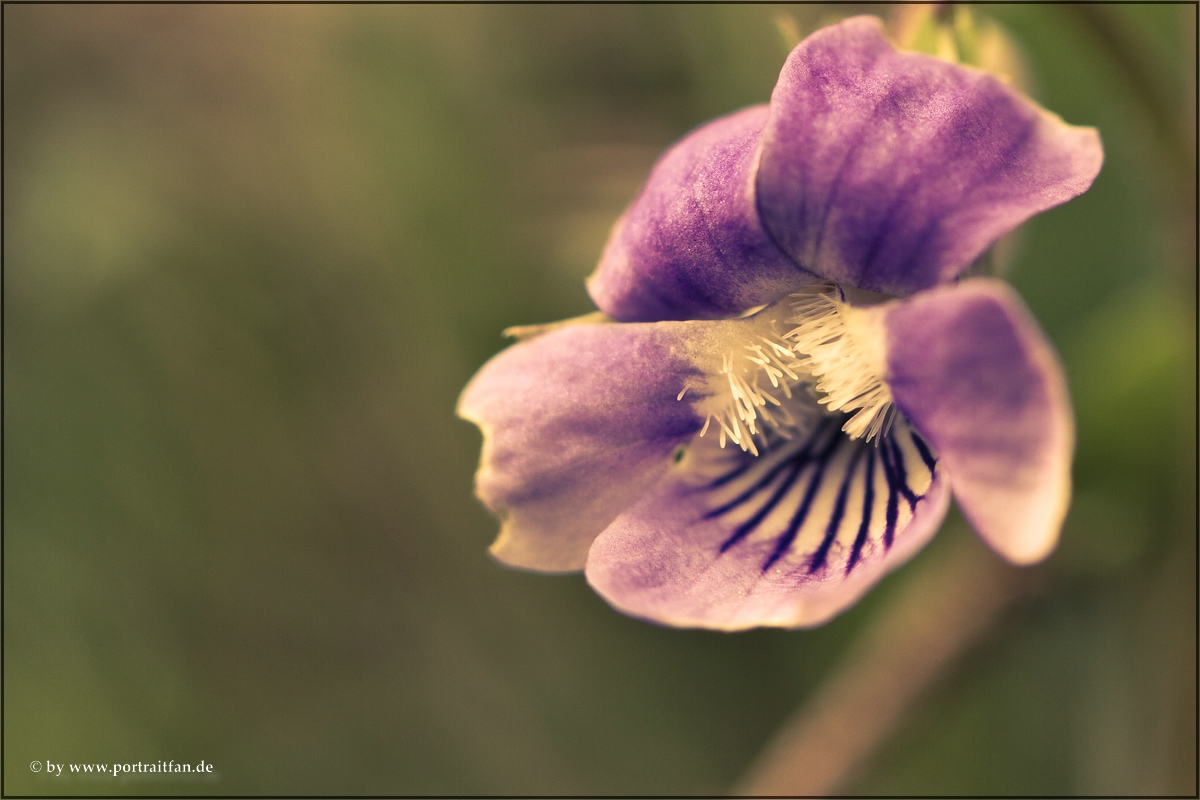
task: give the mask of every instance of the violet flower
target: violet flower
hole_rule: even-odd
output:
[[[667,151],[616,226],[587,288],[602,314],[515,332],[524,339],[488,362],[464,389],[458,412],[485,432],[476,493],[504,522],[491,553],[506,565],[548,572],[583,570],[594,589],[622,612],[664,624],[722,629],[817,625],[845,608],[933,537],[953,495],[972,526],[993,549],[1016,564],[1038,561],[1053,549],[1069,499],[1075,426],[1062,370],[1050,345],[1015,293],[999,280],[957,278],[992,242],[1028,218],[1087,190],[1104,157],[1096,130],[1070,126],[986,73],[919,54],[895,51],[874,17],[856,17],[816,32],[791,52],[768,105],[751,107],[701,126]]]

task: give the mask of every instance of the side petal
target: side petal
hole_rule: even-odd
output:
[[[933,446],[950,479],[956,500],[976,531],[995,550],[1015,563],[1032,563],[1045,557],[1054,547],[1070,500],[1074,421],[1064,375],[1054,351],[1018,296],[1000,281],[978,279],[925,292],[885,308],[886,378],[896,405]]]
[[[502,531],[490,550],[498,560],[512,566],[541,571],[571,571],[583,568],[588,548],[596,535],[664,473],[675,449],[695,434],[703,422],[692,406],[702,395],[688,345],[702,323],[661,323],[640,325],[578,324],[557,329],[518,343],[493,358],[472,378],[459,400],[458,415],[479,425],[485,438],[475,491],[488,508],[502,517]],[[691,389],[686,400],[677,399],[684,387]]]
[[[1073,198],[1091,186],[1104,158],[1096,130],[1071,126],[986,73],[917,53],[897,52],[883,34],[878,18],[856,17],[818,31],[792,50],[772,95],[757,181],[759,206],[763,222],[782,249],[804,268],[841,284],[903,296],[954,278],[994,241],[1035,214]]]
[[[710,441],[698,440],[667,478],[611,524],[594,542],[586,566],[587,581],[612,605],[625,613],[670,626],[738,630],[757,626],[806,627],[821,624],[854,603],[886,573],[908,559],[934,535],[946,512],[949,498],[946,483],[918,437],[900,419],[878,445],[848,438],[840,430],[844,415],[827,416],[806,435],[782,443],[760,458],[716,449]]]
[[[756,210],[754,182],[761,132],[767,118],[767,106],[756,106],[712,121],[689,134],[660,157],[642,190],[615,225],[596,270],[588,281],[588,290],[598,307],[611,317],[625,322],[679,319],[713,319],[736,315],[752,307],[768,303],[817,278],[798,268],[764,232]]]

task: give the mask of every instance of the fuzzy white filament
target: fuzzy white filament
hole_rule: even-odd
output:
[[[755,436],[765,443],[768,430],[788,439],[799,423],[785,402],[793,398],[793,387],[807,376],[797,369],[797,363],[790,345],[775,332],[773,319],[749,341],[723,354],[720,374],[728,389],[719,393],[722,398],[721,404],[709,412],[700,436],[704,436],[714,419],[718,425],[720,446],[724,448],[728,440],[754,455],[759,454]]]
[[[883,364],[880,355],[883,334],[880,315],[872,308],[855,308],[840,300],[836,288],[828,285],[818,285],[790,296],[793,316],[787,320],[796,326],[784,335],[797,357],[794,367],[806,370],[816,378],[816,389],[824,395],[817,400],[833,411],[855,412],[842,428],[849,436],[869,440],[887,430],[893,416],[892,394],[882,379]]]

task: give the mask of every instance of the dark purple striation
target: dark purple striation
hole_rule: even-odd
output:
[[[665,153],[655,165],[645,186],[614,228],[588,288],[597,306],[614,319],[629,321],[724,318],[774,300],[818,278],[796,267],[763,230],[756,208],[755,181],[761,132],[769,114],[765,105],[748,108],[705,124]]]
[[[591,540],[663,474],[674,450],[694,436],[704,422],[689,403],[677,400],[678,392],[697,375],[693,362],[686,358],[695,323],[661,323],[640,325],[576,324],[523,341],[496,356],[470,381],[459,402],[459,415],[480,425],[486,436],[475,489],[485,504],[504,518],[504,527],[491,552],[510,565],[550,572],[582,569]],[[698,393],[689,391],[687,401],[699,399]]]
[[[971,525],[993,548],[1012,561],[1027,563],[1043,558],[1054,546],[1070,495],[1070,466],[1074,440],[1073,416],[1063,374],[1055,354],[1018,296],[1000,281],[978,279],[921,293],[887,310],[888,383],[896,405],[931,444],[951,480],[954,494]]]
[[[614,522],[594,541],[586,567],[587,580],[606,600],[625,613],[668,625],[735,630],[762,625],[793,627],[818,625],[849,606],[886,573],[909,558],[935,533],[947,510],[949,489],[940,471],[919,495],[903,478],[921,468],[923,457],[916,448],[894,446],[893,437],[919,440],[905,424],[895,428],[882,445],[847,438],[838,430],[845,416],[835,415],[816,427],[807,437],[783,444],[762,458],[736,452],[726,457],[730,466],[714,480],[698,481],[691,469],[676,470]],[[702,440],[694,448],[714,446]]]
[[[614,229],[588,288],[598,307],[615,319],[626,321],[727,317],[780,298],[818,276],[848,286],[902,296],[955,278],[991,243],[1033,215],[1082,193],[1092,184],[1104,157],[1096,130],[1070,126],[987,74],[925,55],[896,52],[873,17],[856,17],[814,33],[791,53],[767,108],[758,105],[700,127],[667,151]]]

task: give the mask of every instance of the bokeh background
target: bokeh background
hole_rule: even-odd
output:
[[[555,320],[591,310],[583,285],[612,223],[664,146],[706,119],[767,98],[787,50],[777,17],[785,13],[803,33],[862,7],[700,6],[4,6],[4,471],[4,792],[9,794],[704,793],[728,791],[781,722],[832,673],[846,649],[919,567],[900,570],[856,608],[817,631],[726,634],[662,629],[615,614],[576,576],[546,577],[502,569],[485,554],[497,525],[471,495],[480,434],[452,414],[458,391],[515,324]],[[1046,589],[1003,619],[923,701],[846,789],[879,794],[1195,793],[1196,783],[1195,103],[1195,6],[979,6],[1005,25],[1024,53],[1039,100],[1071,122],[1099,127],[1108,158],[1092,191],[1026,225],[1009,274],[1062,352],[1078,414],[1077,493],[1059,551],[1041,569]],[[208,780],[52,778],[29,770],[32,762],[209,761],[217,770]]]

